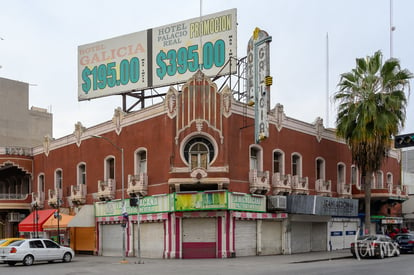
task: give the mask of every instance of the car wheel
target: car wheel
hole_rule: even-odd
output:
[[[15,266],[16,264],[16,262],[10,261],[6,263],[10,266]]]
[[[72,256],[71,253],[68,252],[64,254],[63,258],[63,262],[70,262],[72,260]]]
[[[34,260],[33,256],[32,255],[29,255],[25,256],[23,260],[23,264],[26,266],[29,266],[33,264]]]

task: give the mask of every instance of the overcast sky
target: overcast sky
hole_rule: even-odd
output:
[[[21,81],[30,84],[29,108],[33,106],[46,108],[53,113],[54,138],[58,138],[73,133],[75,124],[79,121],[87,127],[112,119],[114,109],[122,105],[121,96],[112,96],[79,102],[77,94],[77,46],[194,18],[200,16],[200,0],[151,1],[129,0],[108,1],[104,0],[73,0],[69,1],[45,0],[0,0],[0,77]],[[271,50],[271,73],[273,80],[271,106],[281,103],[287,116],[312,123],[317,117],[323,117],[325,127],[335,127],[336,111],[331,103],[328,115],[326,111],[327,93],[327,70],[329,74],[329,92],[330,98],[336,90],[340,74],[352,70],[355,66],[355,58],[371,55],[379,49],[383,52],[384,60],[390,58],[390,0],[243,0],[238,1],[224,0],[202,0],[202,14],[205,15],[237,7],[238,37],[238,58],[245,56],[248,42],[256,26],[272,35]],[[414,0],[393,0],[393,56],[400,59],[402,67],[414,72]],[[406,126],[400,133],[414,133],[414,100],[412,95],[409,99]],[[329,52],[329,66],[327,66],[327,52]]]

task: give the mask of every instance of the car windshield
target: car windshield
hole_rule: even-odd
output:
[[[1,240],[0,241],[0,245],[1,245],[7,241],[8,240],[3,239]]]
[[[9,244],[9,246],[19,246],[25,241],[23,240],[18,240],[16,241],[15,241]]]

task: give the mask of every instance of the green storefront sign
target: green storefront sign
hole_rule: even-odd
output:
[[[239,211],[262,212],[266,212],[266,197],[259,195],[253,195],[241,193],[233,193],[226,191],[214,191],[210,192],[186,192],[152,196],[145,197],[140,200],[140,214],[149,214],[165,212],[188,211],[219,210],[232,210]],[[121,199],[107,202],[97,202],[95,205],[95,213],[96,217],[121,216],[123,211]],[[131,207],[129,199],[125,199],[125,206],[126,212],[130,215],[137,214],[137,207]]]

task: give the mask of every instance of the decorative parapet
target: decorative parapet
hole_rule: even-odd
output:
[[[8,147],[4,147],[0,148],[0,154],[9,155],[28,156],[32,156],[33,154],[33,150],[32,148],[22,147],[10,146],[6,146]]]
[[[261,194],[263,195],[269,192],[270,188],[269,179],[269,172],[267,171],[259,171],[256,169],[252,169],[254,170],[250,170],[249,174],[250,192],[250,193],[255,194]]]

